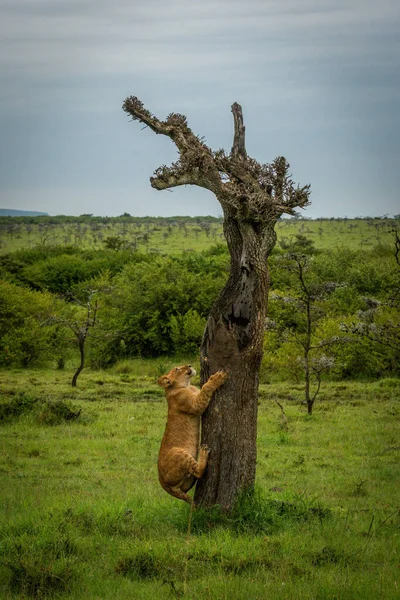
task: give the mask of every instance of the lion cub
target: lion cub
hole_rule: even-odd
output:
[[[159,452],[158,465],[159,481],[164,490],[173,496],[190,503],[191,499],[186,493],[191,489],[197,479],[201,478],[206,468],[209,452],[207,446],[202,446],[199,451],[200,423],[200,417],[207,407],[213,394],[226,380],[227,374],[221,371],[213,374],[200,390],[190,384],[191,378],[195,376],[196,372],[191,365],[174,367],[170,372],[158,379],[158,384],[164,388],[168,404],[168,415],[166,427]]]

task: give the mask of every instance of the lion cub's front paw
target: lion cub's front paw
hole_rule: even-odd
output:
[[[204,456],[206,458],[209,456],[210,452],[210,450],[206,444],[204,444],[200,446],[199,453],[199,459],[200,457],[200,456]]]
[[[218,371],[212,375],[211,374],[210,380],[214,383],[218,384],[218,386],[220,386],[225,382],[228,377],[228,374],[225,372],[221,370],[219,371]]]

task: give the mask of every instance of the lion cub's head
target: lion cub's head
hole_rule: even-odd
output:
[[[176,388],[183,387],[187,387],[190,383],[191,378],[195,376],[197,372],[189,365],[184,366],[179,366],[174,368],[168,373],[164,375],[159,378],[157,383],[162,387],[166,389]]]

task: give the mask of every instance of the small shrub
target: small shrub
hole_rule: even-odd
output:
[[[33,397],[29,395],[24,392],[20,392],[17,396],[8,402],[0,404],[0,423],[4,423],[12,420],[17,419],[21,416],[33,410],[35,406],[39,399]]]
[[[0,404],[0,424],[8,422],[17,419],[26,414],[34,411],[36,419],[40,424],[47,425],[56,425],[61,423],[75,420],[79,418],[81,410],[69,402],[61,400],[53,401],[40,399],[21,391],[17,396],[13,398],[8,402]]]
[[[38,412],[37,419],[40,424],[49,425],[56,425],[65,422],[72,421],[78,419],[81,413],[81,409],[77,409],[72,403],[61,400],[57,401],[45,401],[42,405],[40,411]]]

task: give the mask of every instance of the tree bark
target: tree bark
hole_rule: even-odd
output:
[[[191,132],[183,115],[172,113],[163,122],[151,114],[135,96],[125,99],[123,109],[135,120],[139,120],[155,132],[169,136],[175,142],[180,154],[179,160],[169,167],[161,166],[150,180],[152,187],[160,190],[188,184],[201,186],[212,191],[220,202],[224,215],[224,232],[231,257],[230,274],[227,282],[212,308],[205,330],[201,346],[201,379],[203,384],[215,371],[222,370],[229,372],[229,379],[216,393],[202,419],[202,442],[210,447],[211,453],[206,474],[197,483],[195,501],[204,506],[218,504],[229,510],[240,492],[252,487],[255,481],[258,385],[258,374],[262,358],[265,317],[267,308],[268,282],[267,259],[276,242],[275,223],[283,213],[294,214],[294,207],[304,207],[308,204],[309,186],[295,187],[288,171],[289,165],[284,157],[277,157],[272,164],[261,164],[247,155],[245,144],[245,131],[241,106],[235,102],[232,106],[234,121],[234,139],[230,155],[221,150],[214,152],[198,137]]]
[[[213,307],[207,323],[201,346],[201,375],[202,383],[214,372],[221,369],[228,372],[229,378],[215,394],[202,420],[202,442],[208,445],[211,451],[206,474],[197,482],[195,501],[204,506],[220,505],[225,509],[230,509],[238,493],[252,487],[255,481],[258,392],[258,374],[262,358],[268,284],[267,258],[276,241],[276,235],[273,227],[263,227],[258,231],[251,224],[227,217],[224,224],[225,234],[231,255],[231,272],[227,283]]]

